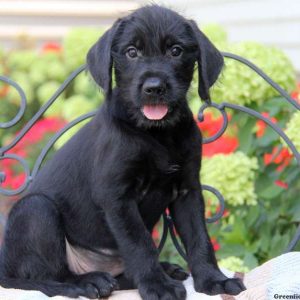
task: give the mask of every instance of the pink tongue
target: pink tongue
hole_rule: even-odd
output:
[[[151,120],[160,120],[167,114],[168,110],[168,106],[164,104],[159,104],[155,105],[144,105],[142,109],[143,113],[145,116],[147,118]]]

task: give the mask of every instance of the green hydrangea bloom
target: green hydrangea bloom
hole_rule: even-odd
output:
[[[43,64],[34,64],[32,68],[31,68],[27,74],[29,79],[34,86],[35,87],[37,87],[41,85],[46,82],[47,82],[47,78],[46,71],[44,71],[39,67],[35,67]],[[45,68],[45,70],[47,66],[46,64]]]
[[[38,56],[36,52],[32,50],[19,50],[17,51],[11,52],[8,56],[6,60],[7,67],[12,71],[16,70],[21,71],[27,71],[31,68],[33,63],[38,59]]]
[[[249,268],[245,266],[243,261],[239,258],[234,256],[231,256],[220,260],[219,262],[219,266],[231,271],[236,272],[240,272],[244,273],[249,272]]]
[[[89,119],[83,121],[78,124],[77,124],[68,130],[61,136],[59,138],[55,143],[54,145],[54,149],[58,150],[60,148],[68,141],[88,122],[89,122]]]
[[[219,49],[223,49],[224,46],[227,45],[228,41],[228,37],[227,33],[221,25],[213,23],[209,23],[211,24],[204,24],[204,25],[200,27],[203,33],[208,37],[210,41],[212,41],[215,46]]]
[[[76,68],[85,63],[87,53],[90,48],[99,38],[104,31],[102,28],[102,30],[89,28],[77,28],[70,31],[66,36],[63,43],[65,62],[69,69],[73,71]]]
[[[17,83],[23,90],[26,96],[27,102],[30,103],[33,101],[34,97],[34,92],[32,84],[26,73],[21,71],[16,71],[12,73],[7,76]],[[19,103],[20,101],[20,96],[18,92],[15,88],[10,88],[9,92],[7,98],[8,96],[9,101],[11,101],[15,103]]]
[[[262,104],[265,100],[278,95],[276,91],[258,75],[248,67],[237,61],[230,59],[225,59],[225,67],[218,82],[213,88],[211,92],[211,97],[217,102],[222,102],[224,101],[241,105],[249,104],[253,102],[257,103],[258,105]],[[290,92],[296,87],[296,76],[295,71],[290,61],[282,51],[274,47],[268,47],[255,42],[243,42],[226,47],[226,51],[239,55],[246,58],[255,64],[260,68],[277,83],[287,91]]]
[[[37,87],[44,83],[48,81],[56,81],[62,83],[66,79],[70,72],[66,68],[62,59],[62,55],[58,53],[54,53],[48,52],[50,53],[45,53],[39,56],[36,61],[33,62],[31,67],[28,71],[28,75],[33,84]]]
[[[98,102],[99,100],[99,105],[104,99],[104,93],[100,92],[99,88],[93,80],[91,76],[90,76],[84,72],[80,74],[75,78],[74,83],[74,93],[77,94],[81,94],[88,97],[89,98],[93,99],[97,99]]]
[[[87,98],[83,95],[75,95],[70,97],[61,103],[59,107],[60,109],[60,115],[68,122],[70,122],[76,118],[84,114],[94,110],[98,107],[99,103],[96,102],[96,100],[91,100]],[[75,133],[89,121],[89,119],[81,122],[70,129],[60,137],[58,141],[55,144],[53,148],[58,149],[64,145]]]
[[[68,77],[69,73],[70,72],[67,72],[65,67],[63,63],[58,61],[54,62],[50,64],[49,65],[46,73],[49,79],[54,80],[55,80],[61,83]]]
[[[38,101],[39,99],[40,104],[43,104],[47,102],[59,88],[61,84],[59,82],[53,81],[48,81],[50,82],[46,82],[39,87],[36,92],[37,96]]]
[[[258,170],[258,162],[256,158],[250,158],[242,152],[238,152],[227,155],[221,154],[214,155],[213,157],[203,159],[201,174],[201,180],[202,184],[207,184],[219,190],[224,197],[226,202],[232,206],[245,205],[255,205],[257,202],[257,196],[254,189],[255,170]]]
[[[64,95],[60,95],[51,106],[45,111],[44,116],[47,117],[53,118],[57,118],[61,119],[62,117],[62,112],[64,108],[66,99],[65,100]]]
[[[234,104],[243,105],[254,103],[260,105],[266,100],[278,95],[276,91],[258,75],[248,67],[237,61],[229,58],[225,60],[225,66],[218,80],[211,89],[210,93],[213,100],[218,103],[223,102],[229,102]],[[255,64],[284,89],[290,93],[296,86],[296,73],[290,61],[282,51],[274,47],[270,47],[254,42],[243,42],[235,44],[223,44],[222,50],[233,53],[246,58]],[[196,111],[200,106],[201,102],[197,93],[198,83],[198,75],[196,70],[190,91],[191,107]]]
[[[62,115],[65,120],[70,121],[74,120],[75,118],[92,111],[96,109],[97,107],[97,102],[95,101],[90,100],[84,96],[82,95],[74,95],[69,98],[64,102],[64,106],[62,111]]]
[[[300,136],[299,132],[300,126],[300,111],[296,112],[295,112],[290,120],[287,125],[285,132],[294,144],[297,150],[300,151]]]

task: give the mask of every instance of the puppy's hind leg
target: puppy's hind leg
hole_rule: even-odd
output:
[[[1,250],[0,277],[0,285],[7,288],[17,288],[29,290],[37,290],[42,292],[49,296],[61,295],[75,298],[79,296],[84,296],[88,298],[96,298],[102,294],[98,287],[88,282],[72,282],[69,280],[71,272],[69,271],[66,258],[65,239],[65,235],[64,228],[61,217],[53,202],[43,195],[28,195],[17,203],[12,209],[8,219],[3,245]],[[103,289],[106,290],[110,283],[104,284]]]

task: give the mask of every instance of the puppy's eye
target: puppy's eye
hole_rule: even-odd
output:
[[[127,57],[132,58],[136,58],[138,55],[138,50],[134,47],[129,47],[126,52]]]
[[[170,51],[170,53],[173,57],[177,57],[181,55],[183,51],[183,49],[181,47],[177,46],[173,46]]]

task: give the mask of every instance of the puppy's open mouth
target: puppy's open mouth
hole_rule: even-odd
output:
[[[145,117],[150,120],[160,120],[164,118],[168,112],[168,105],[166,104],[146,104],[141,109]]]

